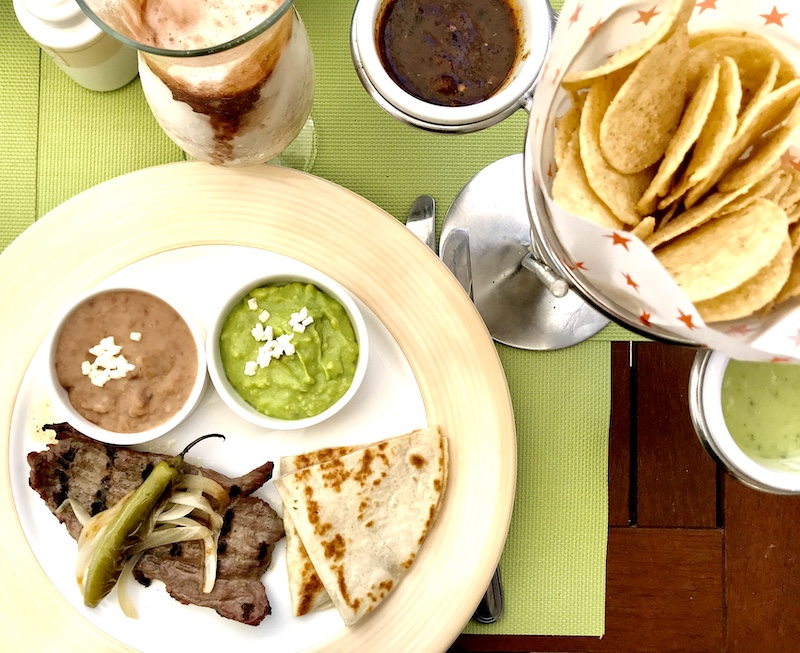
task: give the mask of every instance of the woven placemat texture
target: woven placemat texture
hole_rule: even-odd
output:
[[[505,616],[494,625],[469,624],[464,632],[475,634],[532,634],[601,635],[604,631],[605,563],[608,522],[607,511],[607,477],[610,359],[608,342],[590,341],[566,350],[523,354],[507,347],[498,348],[511,391],[517,427],[518,459],[517,493],[511,526],[500,564],[506,602]]]
[[[104,93],[87,90],[77,85],[55,65],[49,57],[42,57],[40,91],[39,149],[37,217],[41,216],[68,198],[103,181],[136,170],[159,164],[183,160],[183,153],[166,135],[157,124],[142,94],[138,79],[117,91]]]
[[[40,50],[19,28],[10,2],[0,3],[0,110],[2,116],[0,160],[0,251],[35,219],[36,203],[37,136],[39,97],[38,79],[39,75]]]
[[[501,564],[508,602],[506,617],[493,626],[467,625],[467,632],[522,634],[602,635],[604,626],[605,560],[607,537],[607,443],[610,402],[610,341],[636,337],[614,324],[586,344],[553,353],[525,352],[498,345],[513,401],[518,433],[519,457],[515,511]],[[0,3],[0,110],[4,116],[0,154],[0,250],[37,218],[70,197],[102,181],[138,169],[183,159],[183,154],[161,131],[145,103],[138,80],[111,93],[96,93],[77,86],[19,28],[10,2]],[[527,117],[522,110],[494,127],[470,135],[433,135],[399,123],[377,107],[361,86],[350,59],[350,21],[355,4],[352,0],[296,1],[309,33],[315,53],[317,86],[313,111],[319,147],[313,173],[358,193],[403,221],[415,197],[426,192],[436,199],[439,230],[447,208],[464,185],[487,164],[522,151]]]

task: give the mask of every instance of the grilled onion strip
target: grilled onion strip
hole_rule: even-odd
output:
[[[204,560],[204,574],[202,590],[206,594],[212,591],[216,582],[217,548],[223,521],[222,515],[229,502],[228,494],[216,481],[199,475],[184,475],[173,491],[155,514],[148,533],[138,533],[143,539],[128,550],[117,583],[117,597],[121,608],[126,616],[136,618],[137,612],[128,592],[128,584],[133,575],[133,570],[144,552],[155,547],[199,540],[203,542]],[[76,578],[82,590],[84,577],[97,545],[108,526],[133,492],[112,506],[91,517],[83,507],[72,499],[68,499],[58,508],[59,512],[69,506],[83,526],[78,541],[78,554],[76,564]],[[219,506],[216,510],[205,495],[210,496]]]

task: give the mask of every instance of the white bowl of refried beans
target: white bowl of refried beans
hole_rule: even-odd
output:
[[[194,318],[172,300],[135,288],[112,288],[89,292],[77,298],[56,320],[50,334],[48,375],[55,407],[71,425],[88,436],[110,444],[127,445],[142,443],[160,437],[185,420],[197,405],[205,389],[207,376],[204,330]]]

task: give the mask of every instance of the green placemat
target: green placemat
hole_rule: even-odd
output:
[[[508,603],[507,614],[496,626],[467,625],[467,632],[522,634],[602,635],[604,629],[605,561],[607,534],[607,442],[610,396],[609,341],[636,338],[623,328],[612,324],[588,343],[550,354],[527,352],[497,346],[507,375],[517,422],[519,458],[515,511],[501,563]],[[133,170],[182,159],[182,154],[158,128],[143,98],[138,80],[117,91],[103,94],[83,90],[63,74],[26,36],[17,23],[10,2],[0,2],[0,111],[4,117],[0,157],[0,250],[38,217],[71,196],[102,181]],[[415,197],[425,192],[436,197],[439,227],[450,203],[467,181],[489,163],[522,150],[527,116],[521,111],[494,127],[475,134],[455,136],[429,134],[401,124],[378,109],[361,86],[350,61],[349,30],[354,0],[297,1],[314,46],[317,71],[317,91],[313,112],[318,132],[319,151],[313,173],[357,192],[403,221]]]
[[[37,137],[39,94],[38,84],[40,51],[36,44],[26,37],[18,25],[10,2],[1,2],[0,7],[0,104],[2,146],[0,148],[0,250],[12,241],[19,233],[33,222],[36,216],[36,197]]]
[[[506,602],[505,616],[493,626],[470,622],[464,632],[475,634],[531,634],[602,635],[604,631],[605,561],[608,522],[607,495],[608,424],[610,409],[610,359],[608,342],[592,341],[558,352],[523,353],[507,347],[498,347],[511,390],[517,428],[518,458],[517,492],[511,526],[500,565]]]
[[[39,149],[37,217],[43,215],[66,199],[105,180],[139,169],[159,164],[183,160],[183,153],[163,132],[151,114],[142,93],[138,80],[117,91],[110,93],[93,92],[78,86],[47,57],[43,57],[41,67],[39,122]]]

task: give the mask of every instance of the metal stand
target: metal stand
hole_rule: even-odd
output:
[[[564,282],[532,255],[530,225],[524,187],[522,154],[516,154],[492,163],[473,177],[454,200],[445,218],[440,241],[440,254],[451,230],[461,228],[468,232],[472,270],[472,286],[474,303],[495,341],[517,348],[531,350],[552,350],[568,347],[588,339],[607,325],[608,319],[592,308]]]

